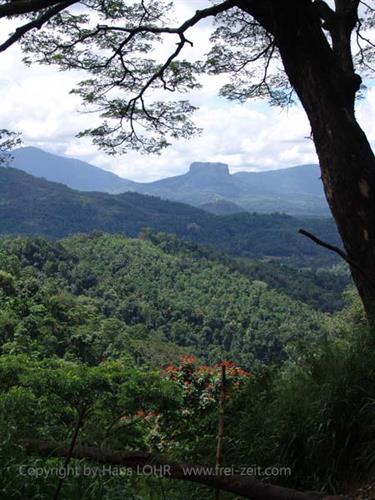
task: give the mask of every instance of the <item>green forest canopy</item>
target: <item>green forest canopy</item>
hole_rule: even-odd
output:
[[[368,398],[375,384],[373,351],[366,340],[364,315],[356,297],[351,305],[333,316],[321,311],[331,299],[327,297],[311,306],[288,296],[293,281],[310,293],[305,300],[316,302],[315,292],[325,288],[314,273],[297,273],[286,279],[291,270],[280,265],[233,259],[162,234],[131,239],[118,235],[96,233],[52,241],[40,238],[1,238],[0,243],[0,333],[3,341],[0,362],[0,427],[3,492],[10,498],[50,498],[55,492],[59,479],[53,471],[62,466],[59,458],[53,458],[53,449],[70,442],[73,430],[82,416],[76,450],[82,453],[82,444],[99,451],[103,447],[147,454],[148,462],[163,454],[176,461],[209,464],[214,463],[220,383],[219,368],[225,358],[228,374],[224,451],[225,463],[239,466],[256,464],[262,467],[281,464],[293,474],[271,478],[273,482],[303,489],[319,488],[330,492],[344,489],[345,481],[368,477],[372,455],[373,409]],[[82,467],[99,467],[95,461],[71,461],[81,474],[65,478],[62,499],[137,498],[212,498],[212,490],[196,485],[173,483],[167,480],[131,474],[100,477],[84,476]],[[44,459],[38,451],[42,442],[52,457]],[[34,477],[44,467],[51,475]],[[330,293],[339,297],[339,286]]]
[[[274,257],[278,259],[287,259],[296,264],[316,267],[337,262],[337,255],[321,248],[297,233],[300,227],[304,227],[324,240],[336,245],[340,245],[340,240],[333,220],[328,218],[315,218],[299,219],[283,214],[258,214],[243,213],[225,216],[217,216],[185,204],[163,200],[159,198],[135,193],[124,193],[120,195],[111,195],[103,193],[85,193],[73,190],[63,185],[36,178],[14,168],[0,168],[0,234],[13,234],[42,235],[57,238],[78,232],[89,232],[95,230],[137,236],[142,229],[149,228],[153,231],[163,231],[176,234],[180,238],[213,246],[232,254],[250,257]]]
[[[38,238],[4,238],[0,240],[1,296],[0,328],[3,353],[18,352],[44,356],[59,356],[68,359],[80,359],[90,364],[121,357],[125,351],[139,357],[149,344],[167,342],[196,354],[211,364],[225,358],[236,361],[245,368],[252,369],[260,364],[274,362],[296,357],[308,338],[309,348],[327,335],[327,318],[322,311],[342,305],[340,296],[347,281],[345,277],[324,273],[297,272],[276,264],[238,261],[195,246],[181,243],[174,237],[166,235],[153,236],[149,239],[130,239],[123,236],[94,233],[90,235],[78,235],[56,242]]]

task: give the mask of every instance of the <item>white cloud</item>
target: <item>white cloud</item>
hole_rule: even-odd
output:
[[[283,167],[304,163],[317,162],[314,146],[309,138],[310,128],[304,112],[299,106],[286,111],[268,107],[265,103],[255,102],[242,105],[227,102],[217,97],[217,92],[223,82],[223,77],[202,77],[203,89],[191,93],[190,98],[200,107],[195,120],[204,130],[201,136],[188,141],[179,141],[159,156],[154,155],[148,156],[133,152],[118,158],[110,157],[99,151],[87,139],[79,140],[74,136],[81,130],[91,126],[99,119],[94,114],[80,114],[80,99],[68,93],[82,77],[78,72],[60,72],[54,67],[33,66],[29,68],[21,63],[22,55],[18,47],[13,47],[0,55],[0,95],[1,101],[0,114],[1,126],[22,132],[25,144],[37,146],[56,153],[76,157],[115,172],[123,176],[140,181],[148,181],[185,172],[192,161],[219,161],[229,163],[233,172],[245,168],[258,170]],[[375,144],[375,86],[369,90],[365,100],[358,104],[358,117],[370,140]],[[194,42],[194,47],[186,49],[186,57],[200,57],[209,47],[208,39],[211,27],[207,21],[202,26],[191,30],[189,36]],[[177,0],[177,21],[184,19],[200,8],[207,5],[207,0]],[[2,39],[10,29],[9,23],[3,31]]]

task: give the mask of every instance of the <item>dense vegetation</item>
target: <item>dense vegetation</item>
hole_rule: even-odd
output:
[[[215,458],[221,364],[226,363],[228,379],[225,421],[224,461],[235,467],[257,464],[260,468],[280,465],[293,473],[268,479],[287,486],[335,491],[351,487],[355,474],[366,479],[371,471],[371,451],[367,441],[373,439],[372,414],[372,358],[363,366],[363,353],[368,346],[362,311],[357,304],[343,310],[343,292],[350,280],[343,265],[312,270],[289,267],[284,262],[307,263],[305,254],[289,250],[288,259],[269,259],[263,255],[279,220],[281,235],[296,220],[281,215],[261,216],[245,214],[257,236],[252,244],[262,258],[257,260],[231,256],[211,247],[180,240],[175,236],[137,227],[138,239],[96,231],[56,240],[39,237],[4,236],[0,240],[0,423],[0,464],[3,470],[2,495],[13,498],[51,498],[61,483],[61,498],[136,498],[212,498],[212,491],[202,486],[131,473],[101,472],[96,463],[71,460],[75,471],[62,481],[63,463],[60,458],[44,458],[33,452],[33,443],[51,440],[69,445],[77,428],[78,444],[163,454],[172,460],[213,465]],[[63,194],[38,223],[39,200],[51,200],[50,183],[41,180],[39,195],[31,188],[28,202],[17,215],[31,211],[29,222],[60,228],[61,200],[66,200],[67,187],[55,185]],[[130,193],[123,198],[145,201],[142,214],[158,213],[157,222],[171,220],[171,205],[190,216],[192,208]],[[78,213],[84,196],[89,206],[92,196],[115,198],[97,193],[84,194],[68,190],[79,202],[68,209]],[[231,220],[231,227],[241,228],[241,215],[213,218],[219,221]],[[275,253],[286,253],[287,236]],[[354,324],[360,340],[353,339]],[[310,221],[321,228],[325,221]],[[323,261],[314,256],[315,268]],[[83,467],[92,468],[85,476]]]
[[[5,172],[6,189],[2,188],[0,219],[3,233],[62,236],[78,231],[105,230],[113,235],[74,236],[60,242],[9,238],[1,241],[0,293],[2,349],[0,360],[0,436],[1,496],[5,498],[103,499],[130,498],[212,498],[212,493],[197,485],[178,484],[123,472],[85,474],[81,468],[124,454],[110,452],[115,448],[157,464],[160,453],[174,461],[213,464],[217,430],[220,369],[227,368],[228,382],[225,395],[220,392],[220,416],[225,405],[224,463],[237,466],[281,466],[290,470],[288,476],[272,476],[273,481],[296,488],[348,492],[359,482],[374,477],[375,372],[374,333],[368,326],[356,294],[346,291],[347,307],[338,312],[344,274],[336,267],[335,281],[318,297],[328,275],[297,274],[273,263],[249,263],[181,245],[172,238],[143,232],[140,240],[128,240],[112,232],[136,236],[143,227],[175,232],[179,237],[216,246],[240,257],[280,258],[311,265],[307,258],[320,256],[320,250],[297,238],[297,221],[277,214],[271,217],[241,214],[225,218],[207,216],[180,206],[135,196],[106,197],[96,193],[84,195],[16,174],[16,183]],[[151,104],[144,94],[149,89],[192,90],[200,84],[194,77],[202,73],[233,76],[220,93],[238,101],[269,96],[274,104],[289,103],[291,86],[306,110],[319,159],[325,191],[344,242],[349,263],[370,325],[375,326],[374,191],[374,154],[355,117],[355,98],[362,85],[359,73],[374,55],[366,32],[374,27],[374,9],[365,2],[336,1],[333,9],[325,2],[237,2],[227,1],[199,10],[179,27],[169,23],[171,5],[155,2],[133,6],[118,2],[85,2],[79,13],[63,11],[74,2],[5,2],[0,17],[30,17],[2,46],[4,50],[28,33],[24,45],[28,60],[60,65],[62,69],[87,69],[91,76],[75,90],[87,104],[99,105],[106,123],[83,133],[109,152],[132,148],[155,152],[166,146],[168,136],[185,138],[197,130],[188,119],[193,108],[185,101]],[[211,15],[217,20],[206,61],[178,61],[179,52],[190,42],[184,32]],[[163,65],[147,56],[164,35],[177,35],[177,46]],[[332,243],[338,243],[330,221],[308,221],[308,229]],[[71,464],[80,467],[78,475],[67,472],[67,458],[61,470],[61,458],[73,454]],[[355,29],[361,56],[351,54],[351,36]],[[280,55],[289,84],[272,61]],[[102,24],[92,31],[88,25],[99,17]],[[265,71],[261,83],[256,81],[261,62]],[[308,293],[292,290],[292,279]],[[138,137],[139,125],[152,135]]]
[[[18,499],[52,498],[64,472],[62,459],[48,458],[33,453],[33,443],[51,440],[68,445],[78,428],[77,448],[82,445],[161,454],[175,461],[214,464],[215,456],[221,364],[225,361],[228,377],[225,416],[224,464],[236,466],[281,466],[292,473],[266,478],[295,488],[345,491],[373,473],[375,364],[362,309],[355,294],[347,293],[348,306],[332,317],[288,297],[280,288],[289,286],[283,266],[234,260],[205,248],[187,245],[168,235],[144,235],[140,240],[98,233],[90,235],[78,235],[56,242],[38,238],[3,238],[0,242],[0,286],[2,354],[0,358],[0,462],[3,471],[1,496]],[[211,489],[133,473],[128,469],[103,469],[99,463],[72,459],[70,472],[63,485],[60,497],[68,500],[113,498],[154,499],[213,498]],[[277,292],[256,273],[280,283]],[[311,274],[301,273],[307,288]],[[225,493],[222,498],[234,498]]]
[[[300,221],[281,215],[266,216],[242,214],[219,218],[190,207],[130,193],[116,197],[97,193],[83,194],[36,178],[27,192],[18,178],[5,189],[13,198],[2,197],[0,208],[8,216],[10,204],[13,208],[11,219],[2,219],[9,233],[45,233],[55,237],[75,230],[90,221],[90,228],[106,227],[115,232],[121,219],[112,200],[119,199],[128,207],[125,232],[139,236],[135,240],[120,234],[77,234],[61,240],[9,236],[0,238],[0,376],[1,464],[4,469],[2,494],[14,498],[49,498],[56,492],[62,465],[61,459],[40,457],[23,449],[30,447],[30,439],[56,441],[69,444],[74,428],[79,424],[78,444],[161,453],[174,460],[213,464],[215,454],[221,365],[225,359],[228,376],[224,462],[236,466],[257,464],[260,468],[279,464],[293,471],[291,476],[272,477],[271,481],[298,488],[343,489],[351,461],[356,459],[356,472],[367,478],[367,436],[372,436],[371,407],[366,406],[367,393],[362,393],[349,404],[354,384],[363,385],[364,370],[360,362],[365,343],[354,341],[346,326],[363,321],[358,306],[333,317],[329,314],[343,309],[343,291],[350,281],[344,265],[314,270],[289,267],[285,263],[316,267],[333,260],[320,258],[316,247],[296,235],[301,246],[290,247]],[[209,488],[130,473],[83,474],[82,467],[99,465],[73,461],[76,473],[65,478],[61,498],[71,499],[86,498],[212,498]],[[144,226],[171,230],[175,230],[193,242],[182,241],[170,234],[154,232]],[[258,261],[224,254],[219,248],[231,249],[232,253],[258,255]],[[330,231],[330,221],[310,220],[318,231]],[[182,234],[188,220],[195,222],[194,231]],[[360,417],[366,430],[361,435],[355,425]],[[216,238],[227,225],[228,229],[220,244]],[[218,247],[202,246],[193,241],[200,239]],[[53,471],[35,480],[35,471]],[[245,244],[244,223],[252,237]],[[303,245],[313,250],[308,260]],[[200,237],[203,227],[208,228],[204,239]],[[357,446],[353,449],[352,440],[359,438]],[[203,219],[191,219],[192,212]]]
[[[77,232],[87,232],[98,230],[135,236],[144,228],[172,233],[183,239],[211,245],[235,255],[289,259],[292,263],[316,266],[338,262],[335,254],[324,250],[297,233],[301,226],[325,240],[339,246],[339,238],[332,219],[298,219],[282,214],[257,214],[243,213],[224,216],[217,216],[190,206],[136,193],[126,193],[119,195],[110,195],[103,193],[85,193],[72,190],[63,185],[36,178],[14,168],[0,168],[0,234],[44,235],[55,238],[61,237]]]
[[[79,359],[93,365],[107,359],[116,359],[126,351],[136,359],[152,357],[152,349],[163,350],[164,343],[171,343],[193,352],[210,363],[225,359],[234,360],[248,370],[261,364],[296,358],[305,350],[307,337],[311,346],[320,344],[327,334],[326,319],[323,313],[300,301],[291,299],[287,294],[295,284],[294,295],[303,287],[307,301],[325,310],[333,296],[338,302],[344,282],[338,276],[335,289],[324,291],[325,276],[319,286],[319,275],[292,271],[282,266],[237,261],[219,255],[210,257],[208,250],[182,244],[175,238],[165,235],[156,236],[150,239],[128,239],[122,236],[94,233],[90,235],[78,235],[55,243],[43,239],[7,238],[0,239],[0,258],[2,298],[0,317],[0,329],[3,353],[27,353],[32,356],[57,356],[73,360]]]

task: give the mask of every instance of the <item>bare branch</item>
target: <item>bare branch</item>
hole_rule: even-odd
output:
[[[298,232],[303,235],[307,237],[316,243],[317,245],[322,246],[336,253],[344,260],[349,263],[349,260],[347,254],[342,250],[338,247],[325,242],[320,239],[311,233],[301,228]]]
[[[81,409],[79,413],[76,425],[74,429],[70,445],[64,462],[63,469],[66,472],[77,440],[79,431],[82,426],[85,415],[85,409]],[[54,495],[53,500],[58,500],[61,491],[66,477],[65,473],[60,479]]]
[[[174,34],[181,35],[190,28],[194,26],[203,19],[214,16],[235,6],[235,0],[225,0],[224,2],[202,10],[197,10],[194,15],[179,26],[174,28],[166,27],[161,27],[149,25],[141,25],[134,28],[129,28],[118,26],[98,25],[98,30],[127,32],[126,33],[133,35],[140,33],[167,34]],[[91,34],[94,35],[98,32],[96,31]]]
[[[360,0],[359,3],[366,7],[368,10],[373,12],[375,11],[375,7],[371,7],[368,3],[363,0]]]
[[[336,253],[346,262],[350,265],[352,269],[354,269],[369,281],[375,291],[375,284],[371,282],[371,281],[367,274],[357,263],[350,259],[344,251],[338,247],[325,242],[317,237],[311,233],[303,229],[299,229],[299,233],[307,237],[313,241],[318,245],[328,249]]]
[[[371,46],[375,48],[375,43],[374,43],[368,38],[363,35],[362,34],[358,29],[357,34],[358,38],[359,38],[364,41]]]

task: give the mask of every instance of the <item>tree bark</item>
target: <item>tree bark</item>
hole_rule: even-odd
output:
[[[308,116],[320,165],[325,194],[343,242],[349,260],[356,264],[351,266],[351,272],[364,306],[367,317],[371,326],[375,328],[375,157],[366,136],[356,120],[354,111],[355,97],[360,85],[361,80],[348,62],[348,46],[345,40],[340,41],[343,36],[341,31],[332,49],[323,31],[321,18],[311,0],[268,0],[268,10],[260,13],[253,9],[251,0],[244,0],[241,5],[273,34],[283,62],[286,73],[300,100]],[[353,10],[348,15],[348,20],[342,19],[345,26],[353,22]],[[350,42],[351,29],[347,28],[346,32]]]
[[[42,456],[67,457],[69,453],[72,458],[90,460],[108,465],[113,465],[129,467],[141,474],[144,467],[146,473],[150,475],[150,467],[152,467],[156,474],[171,479],[189,481],[230,492],[254,500],[322,500],[326,499],[335,500],[343,499],[344,497],[334,496],[330,497],[314,492],[303,492],[270,484],[244,475],[226,475],[222,473],[206,472],[211,467],[188,464],[181,464],[170,462],[158,456],[144,452],[125,452],[86,446],[76,446],[72,451],[63,443],[48,441],[28,441],[22,444],[28,452],[35,452]],[[188,472],[195,469],[194,473]]]

